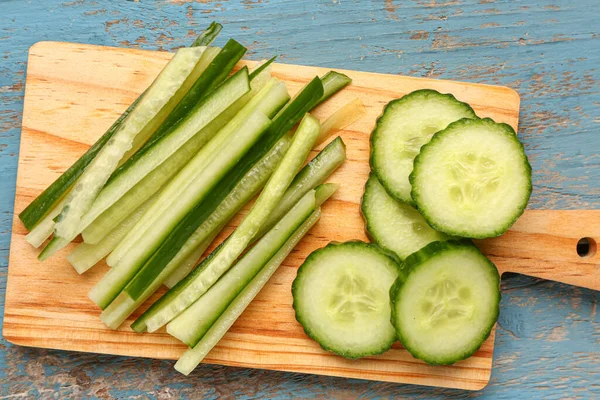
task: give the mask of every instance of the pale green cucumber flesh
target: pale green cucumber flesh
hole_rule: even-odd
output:
[[[279,201],[291,182],[296,172],[300,168],[318,136],[320,126],[318,120],[306,113],[299,126],[293,139],[290,148],[277,168],[247,216],[227,240],[224,246],[217,250],[214,259],[204,267],[203,271],[181,282],[183,289],[179,289],[179,284],[170,290],[180,291],[174,300],[151,309],[148,317],[142,316],[149,331],[154,331],[173,319],[205,293],[230,266],[252,241]]]
[[[266,83],[271,89],[264,94],[273,94],[266,98],[262,95],[257,107],[269,117],[278,111],[289,97],[285,88],[285,84],[276,80],[271,84],[266,70],[251,81],[251,91],[240,98],[203,129],[195,135],[164,162],[145,177],[116,202],[89,224],[82,233],[85,243],[97,243],[113,229],[129,214],[147,199],[153,196],[199,152],[209,140],[245,108],[254,108],[251,103],[256,104],[255,98],[264,91]],[[116,255],[109,261],[114,264],[120,256]],[[96,207],[96,202],[92,207]],[[213,143],[212,139],[209,143]]]
[[[153,132],[164,120],[184,95],[180,89],[193,69],[203,52],[202,48],[187,48],[178,50],[173,58],[164,68],[133,110],[123,122],[119,129],[103,147],[82,174],[69,194],[64,208],[55,220],[55,235],[69,242],[77,235],[81,217],[88,211],[96,197],[112,173],[117,167],[124,154],[131,148],[136,136],[140,135],[146,136],[148,132]]]
[[[532,191],[531,168],[524,150],[514,131],[509,125],[495,123],[490,118],[476,120],[466,119],[455,122],[443,131],[436,134],[430,142],[422,148],[414,163],[415,167],[410,177],[412,188],[412,195],[420,211],[431,226],[450,235],[474,238],[496,237],[508,230],[526,208]]]
[[[227,175],[212,192],[210,199],[197,204],[181,223],[177,229],[181,231],[179,235],[172,235],[177,246],[182,246],[188,238],[214,211],[252,167],[269,152],[298,121],[303,115],[315,106],[324,92],[320,78],[315,78],[305,86],[293,100],[280,111],[274,119],[269,131],[239,163],[236,168]],[[219,251],[215,250],[195,269],[183,280],[176,285],[131,325],[132,329],[139,332],[147,329],[149,321],[154,320],[154,326],[160,326],[174,318],[179,313],[177,297],[188,289],[195,292],[191,286],[197,276],[203,273],[205,268]],[[173,316],[166,315],[168,309],[172,309]],[[184,304],[183,309],[188,306]],[[168,248],[177,248],[169,246]]]
[[[225,136],[220,145],[211,150],[207,149],[211,146],[212,142],[207,145],[205,149],[211,151],[213,157],[221,157],[221,153],[232,151],[232,145],[228,142],[241,140],[235,136],[237,131],[244,132],[248,131],[253,124],[253,116],[257,113],[262,115],[262,109],[272,115],[289,99],[285,85],[273,78],[248,104],[245,108],[240,111],[230,122],[232,126],[229,123],[218,135],[214,140],[218,140],[223,132]],[[145,285],[157,276],[159,272],[168,265],[162,254],[158,254],[156,264],[152,258],[149,262],[127,287],[127,291],[135,300],[141,292],[142,294]],[[184,185],[176,184],[179,177],[203,155],[199,153],[184,169],[167,188],[167,193],[171,186],[179,187]],[[170,196],[172,197],[180,197],[187,196],[187,192],[180,195]],[[195,185],[196,178],[187,180]],[[212,165],[216,161],[210,161]],[[173,209],[176,204],[170,208]]]
[[[433,90],[426,89],[413,92],[389,103],[377,121],[376,126],[371,136],[371,168],[376,174],[380,182],[393,198],[412,204],[411,191],[409,176],[413,167],[413,161],[422,146],[430,140],[433,134],[447,127],[450,123],[462,118],[476,118],[475,114],[468,104],[460,102],[453,96],[449,94],[442,94]]]
[[[340,244],[332,243],[314,252],[308,257],[300,268],[292,286],[293,304],[297,319],[303,327],[307,335],[319,343],[322,348],[351,359],[380,354],[388,350],[396,339],[396,333],[390,322],[390,314],[389,289],[401,272],[398,264],[375,245],[361,242],[348,242]]]
[[[274,226],[274,225],[301,197],[321,183],[339,167],[346,159],[345,145],[341,138],[337,137],[321,151],[307,164],[296,175],[278,204],[262,227],[256,236],[259,237]]]
[[[260,270],[277,252],[312,213],[315,208],[315,190],[308,193],[266,234],[201,297],[181,314],[167,325],[167,332],[193,348],[227,307]]]
[[[398,279],[390,291],[392,306],[392,322],[404,347],[415,357],[434,365],[448,365],[467,358],[474,354],[489,336],[499,314],[500,291],[499,287],[500,279],[496,268],[470,241],[459,241],[433,242],[405,260],[403,267],[407,275],[405,279]]]
[[[150,206],[153,199],[150,199],[128,216],[112,231],[100,241],[96,244],[82,243],[77,246],[66,258],[80,275],[92,267],[109,254],[119,243],[142,216]]]
[[[281,264],[297,244],[303,238],[319,219],[321,214],[320,209],[317,209],[296,231],[292,236],[270,261],[268,262],[219,317],[195,347],[185,352],[175,365],[176,370],[186,375],[190,373],[218,343],[256,296],[263,288]]]
[[[233,134],[233,139],[228,152],[220,155],[206,168],[199,173],[196,185],[193,192],[188,193],[177,206],[170,209],[148,230],[144,234],[141,241],[128,251],[119,261],[90,292],[90,298],[102,308],[106,307],[135,275],[149,258],[157,256],[153,254],[162,241],[166,238],[188,211],[187,204],[199,201],[210,193],[210,191],[218,182],[252,146],[267,129],[271,121],[258,110],[251,115],[246,124]],[[135,286],[136,299],[141,295],[148,285],[161,271],[157,270],[152,277],[133,286],[129,285],[127,290],[130,295],[134,291],[130,288]],[[134,230],[141,223],[144,217],[131,229]],[[156,203],[155,202],[145,215],[149,213]]]
[[[376,176],[372,172],[366,184],[361,206],[362,215],[365,220],[367,233],[370,239],[385,249],[394,253],[402,260],[431,242],[448,240],[450,237],[431,228],[421,214],[409,204],[393,199],[379,182]]]
[[[289,148],[291,138],[284,136],[264,157],[255,164],[220,203],[217,207],[185,242],[181,248],[169,263],[175,265],[174,270],[164,282],[167,287],[171,288],[188,275],[200,259],[204,251],[213,239],[240,209],[261,190]],[[180,246],[166,243],[174,248]],[[204,248],[197,252],[198,248]]]

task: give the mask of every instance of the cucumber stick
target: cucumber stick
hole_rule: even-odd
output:
[[[190,238],[172,262],[176,261],[181,264],[164,282],[167,287],[171,288],[187,275],[194,267],[217,234],[241,207],[257,193],[247,191],[246,199],[240,198],[236,201],[237,205],[233,207],[231,201],[224,201],[209,219],[214,220],[213,216],[221,211],[228,215],[227,219],[220,218],[222,225],[215,225],[205,222]],[[294,203],[290,200],[293,192],[296,200],[323,181],[318,178],[323,179],[330,175],[345,158],[345,147],[341,138],[337,138],[313,159],[298,175],[305,174],[311,178],[307,180],[299,180],[297,176],[288,189],[274,213],[280,216]],[[351,124],[363,116],[365,112],[364,106],[359,99],[355,99],[335,112],[323,122],[320,135],[315,144],[319,144],[326,140],[332,132]],[[270,219],[264,226],[269,226],[278,219],[272,215]],[[267,230],[263,227],[257,237],[261,236]],[[326,128],[326,135],[322,134]],[[261,188],[257,187],[256,192]]]
[[[315,105],[322,93],[322,89],[319,78],[315,78],[310,84],[305,87],[274,123],[277,128],[271,131],[270,138],[259,145],[254,145],[254,152],[249,152],[233,171],[212,192],[210,198],[198,204],[194,208],[171,234],[152,257],[152,263],[161,271],[136,300],[131,299],[126,293],[121,293],[103,313],[103,320],[108,326],[116,328],[148,297],[157,289],[160,285],[179,265],[186,255],[192,252],[198,255],[190,260],[193,255],[187,257],[184,262],[191,268],[195,265],[204,250],[227,222],[262,186],[286,151],[289,145],[289,138],[281,136],[309,109]],[[140,331],[145,329],[145,325],[141,321],[136,325]],[[264,70],[255,79],[268,72]],[[264,154],[261,159],[256,160],[259,154]],[[246,173],[240,178],[241,172]],[[184,276],[189,272],[184,270]]]
[[[283,137],[266,156],[253,166],[208,218],[203,222],[189,238],[165,268],[173,272],[168,275],[164,282],[168,287],[172,287],[187,275],[196,265],[206,249],[218,234],[237,212],[261,190],[289,148],[290,142],[290,137]]]
[[[474,238],[496,237],[506,232],[525,210],[532,191],[531,168],[523,147],[512,128],[506,124],[499,124],[488,118],[475,120],[465,119],[454,122],[444,130],[434,135],[433,139],[421,149],[421,153],[415,158],[414,169],[410,176],[412,188],[412,196],[421,212],[430,225],[440,231],[453,235]]]
[[[397,255],[401,261],[431,242],[449,240],[450,236],[439,232],[430,227],[420,213],[409,204],[393,199],[378,181],[372,172],[366,184],[361,206],[361,211],[366,223],[366,228],[369,238],[380,246]]]
[[[323,92],[322,84],[319,78],[315,77],[312,81],[307,84],[283,110],[277,114],[266,135],[261,138],[253,147],[211,192],[211,196],[203,201],[196,204],[185,218],[170,235],[157,251],[153,258],[157,263],[156,268],[162,269],[172,259],[198,227],[212,214],[246,174],[273,148],[277,146],[281,139],[302,117],[305,113],[316,105]]]
[[[315,209],[315,191],[311,190],[297,204],[228,271],[201,297],[176,318],[167,325],[167,332],[189,346],[194,347],[219,316],[259,271],[277,252],[312,213]]]
[[[241,158],[266,130],[271,122],[262,112],[257,110],[248,119],[246,123],[231,136],[228,151],[213,159],[212,163],[202,170],[197,176],[196,184],[191,188],[194,192],[185,198],[181,206],[171,210],[149,230],[145,232],[143,239],[136,247],[131,249],[103,278],[89,293],[90,298],[103,309],[107,307],[151,255],[159,244],[178,223],[186,213],[185,204],[194,200],[198,201],[205,197],[226,172],[235,166],[236,162]],[[141,219],[136,226],[141,223]]]
[[[231,196],[234,192],[238,192],[237,187],[231,193],[207,220],[190,238],[171,262],[177,262],[182,264],[177,268],[176,273],[171,274],[165,283],[168,287],[172,287],[187,275],[196,264],[205,250],[216,235],[242,206],[254,196],[264,183],[263,181],[260,185],[256,185],[256,189],[251,191],[238,191],[246,195],[237,195]],[[339,136],[329,144],[298,173],[283,196],[281,200],[267,221],[256,236],[258,238],[271,227],[304,195],[319,184],[341,165],[346,158],[345,151],[345,145]],[[201,243],[201,251],[192,250]],[[269,177],[265,175],[265,182]]]
[[[31,231],[43,218],[53,212],[52,219],[59,214],[62,209],[64,204],[57,204],[68,192],[90,162],[93,160],[100,150],[120,127],[128,115],[133,110],[144,95],[144,93],[139,96],[97,141],[81,157],[19,214],[19,217],[22,221],[27,229]],[[222,28],[220,24],[212,22],[209,26],[196,40],[191,47],[204,46],[208,46],[216,37]],[[50,236],[49,233],[46,238]]]
[[[182,218],[198,199],[195,195],[197,176],[209,165],[222,156],[222,153],[229,151],[230,142],[235,140],[235,133],[248,123],[248,118],[257,111],[264,115],[270,116],[277,112],[289,99],[285,83],[279,82],[275,77],[270,82],[212,138],[210,142],[195,155],[175,177],[171,180],[148,212],[109,257],[109,264],[113,265],[129,252],[131,248],[138,245],[140,239],[150,229],[155,229],[157,223],[167,215],[171,218]],[[176,210],[181,210],[178,215]]]
[[[371,136],[371,168],[376,174],[379,181],[393,198],[414,205],[411,195],[411,186],[409,180],[409,176],[413,168],[413,160],[420,150],[421,146],[428,142],[435,133],[445,128],[451,123],[462,118],[477,118],[470,105],[459,101],[450,94],[442,94],[433,90],[426,89],[413,92],[389,103],[384,109],[383,113],[376,122],[376,126]]]
[[[415,357],[434,365],[451,364],[470,357],[488,337],[498,317],[500,297],[500,278],[496,267],[468,240],[459,241],[434,242],[408,257],[403,264],[403,268],[407,275],[398,279],[390,291],[392,307],[392,322],[404,347]]]
[[[164,120],[185,94],[189,87],[185,87],[189,77],[202,55],[204,49],[198,48],[185,48],[179,50],[148,89],[142,98],[120,127],[87,167],[78,180],[77,184],[68,195],[66,203],[63,209],[56,219],[55,235],[63,240],[70,241],[78,234],[78,229],[81,218],[88,210],[98,194],[127,151],[131,149],[136,136],[148,137]]]
[[[38,248],[53,234],[55,224],[54,219],[60,212],[64,206],[66,200],[64,197],[53,209],[51,209],[49,213],[41,219],[33,229],[27,234],[25,238],[27,242],[31,244],[33,247]]]
[[[151,205],[154,199],[150,199],[127,217],[108,235],[96,244],[80,243],[66,258],[79,274],[84,273],[109,254],[115,248]]]
[[[129,166],[109,181],[94,203],[93,207],[83,219],[79,226],[80,232],[98,216],[121,198],[128,191],[150,173],[167,160],[182,147],[195,137],[194,147],[198,148],[208,141],[217,129],[203,129],[208,126],[239,99],[249,91],[247,70],[242,70],[220,85],[211,95],[207,97],[179,123],[169,133],[154,141],[150,147],[139,157],[133,156],[124,166]]]
[[[399,265],[376,245],[357,241],[342,243],[332,243],[310,254],[297,272],[297,276],[292,285],[293,305],[297,319],[303,327],[307,335],[319,343],[323,349],[331,351],[346,358],[352,359],[379,354],[387,351],[396,340],[396,333],[390,321],[391,311],[389,296],[389,289],[401,273]]]
[[[205,250],[222,228],[236,212],[260,190],[273,171],[280,162],[289,147],[290,138],[283,138],[278,144],[258,162],[253,167],[231,192],[223,202],[223,207],[215,211],[205,223],[201,225],[174,257],[147,287],[139,298],[134,300],[124,293],[120,294],[102,313],[101,318],[109,327],[115,329],[146,299],[158,289],[163,282],[182,264],[188,263],[192,265],[181,266],[186,269],[184,276],[195,266]],[[151,266],[155,258],[154,256],[148,262]],[[270,111],[275,114],[275,109]]]
[[[234,40],[229,40],[223,48],[217,55],[211,54],[211,58],[210,63],[199,77],[193,84],[182,100],[177,105],[157,130],[149,141],[129,160],[125,163],[116,171],[112,175],[109,182],[115,179],[133,165],[137,163],[137,159],[144,156],[146,152],[153,148],[156,142],[161,140],[163,136],[168,135],[179,123],[183,121],[190,112],[207,96],[219,85],[225,80],[235,65],[241,58],[246,51],[246,48]]]
[[[204,128],[190,139],[186,144],[179,149],[162,164],[151,172],[138,183],[116,202],[100,215],[83,230],[82,235],[85,242],[92,244],[97,243],[110,232],[128,215],[145,201],[152,196],[191,160],[205,144],[206,140],[210,139],[234,117],[267,83],[270,79],[270,70],[265,70],[250,81],[251,91],[239,99]],[[268,107],[262,107],[263,111],[269,116]],[[83,217],[88,222],[93,214],[90,209],[90,218]],[[274,95],[273,99],[280,98]]]
[[[292,236],[270,261],[266,264],[219,317],[202,338],[193,348],[186,351],[175,365],[175,369],[183,374],[188,375],[206,356],[217,344],[256,296],[263,288],[281,264],[293,249],[319,219],[321,214],[320,209],[317,209]]]
[[[352,82],[350,78],[344,74],[339,73],[335,71],[330,71],[322,77],[321,80],[323,84],[324,92],[318,103],[321,103],[325,101],[340,90]]]
[[[358,97],[354,99],[337,110],[322,123],[321,133],[316,143],[317,145],[322,143],[328,139],[334,131],[343,129],[357,121],[366,114],[366,110],[362,102]]]
[[[162,296],[166,300],[158,302],[140,318],[149,331],[154,331],[170,321],[201,296],[210,288],[223,273],[227,271],[236,258],[242,253],[258,232],[276,206],[298,170],[305,160],[319,133],[320,124],[315,118],[307,114],[302,121],[291,144],[290,148],[286,154],[247,216],[227,240],[226,244],[218,250],[214,257],[199,273],[195,273],[197,269],[184,280],[174,287],[172,291],[177,294],[173,301],[168,301],[171,296]],[[137,291],[129,290],[129,295],[136,298]]]
[[[198,46],[207,46],[211,44],[218,35],[222,29],[222,25],[218,23],[213,21],[199,36],[193,43],[191,46],[193,47]]]
[[[284,194],[278,204],[260,230],[256,237],[260,237],[274,226],[293,206],[297,202],[310,190],[314,188],[321,183],[339,167],[346,159],[345,145],[341,138],[337,137],[320,152],[297,174]]]
[[[199,100],[200,96],[192,96],[191,88],[186,88],[188,90],[175,108],[170,112],[168,116],[156,130],[152,134],[150,138],[139,135],[135,137],[132,147],[124,156],[120,166],[111,176],[107,182],[108,185],[114,177],[119,174],[123,168],[136,160],[138,151],[142,152],[142,150],[148,147],[152,143],[162,137],[167,129],[172,127],[177,120],[173,118],[182,104],[188,104],[193,101],[195,102]],[[192,74],[191,73],[189,78],[194,85],[192,88],[196,85],[198,81],[201,81],[206,70],[222,50],[217,47],[209,47],[204,52]]]

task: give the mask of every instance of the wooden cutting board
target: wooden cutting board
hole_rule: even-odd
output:
[[[154,358],[177,359],[186,348],[164,332],[139,335],[127,328],[138,312],[118,331],[109,330],[99,321],[100,310],[87,298],[87,292],[108,269],[105,265],[97,266],[83,276],[79,276],[64,258],[70,247],[41,265],[36,258],[38,252],[24,241],[27,232],[17,216],[33,199],[81,155],[149,84],[172,55],[168,53],[41,41],[30,49],[27,75],[12,238],[10,253],[3,334],[9,342],[27,346]],[[350,361],[326,352],[306,336],[294,317],[290,287],[298,267],[309,253],[333,240],[366,239],[363,222],[359,214],[359,202],[368,173],[369,135],[379,114],[386,103],[416,89],[429,88],[451,93],[472,105],[478,114],[518,127],[519,95],[510,88],[350,71],[345,71],[353,80],[353,84],[314,112],[321,119],[346,102],[360,96],[367,109],[367,116],[340,133],[347,146],[348,160],[330,179],[343,185],[333,198],[324,205],[322,219],[288,258],[265,288],[207,358],[208,363],[477,390],[485,387],[491,375],[494,333],[473,357],[452,366],[432,367],[412,358],[398,343],[384,355]],[[599,256],[579,257],[576,252],[577,240],[584,236],[600,240],[600,211],[552,211],[528,210],[509,232],[499,238],[478,243],[502,271],[512,271],[600,290]],[[292,94],[309,80],[328,71],[322,68],[274,64],[274,75],[286,81]],[[239,216],[225,232],[229,233],[239,221]]]

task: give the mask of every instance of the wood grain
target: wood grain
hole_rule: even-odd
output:
[[[293,317],[289,288],[297,267],[310,252],[331,240],[366,239],[358,212],[358,203],[368,171],[368,136],[383,106],[390,100],[413,90],[426,87],[453,93],[461,100],[469,102],[481,116],[488,116],[516,127],[518,120],[519,95],[507,88],[348,71],[354,85],[317,110],[316,115],[322,117],[357,95],[366,103],[368,115],[341,133],[348,147],[348,161],[331,179],[344,184],[335,198],[324,207],[323,218],[285,263],[220,344],[208,357],[207,362],[221,364],[471,389],[481,389],[490,378],[493,337],[470,359],[450,367],[429,367],[415,360],[399,346],[382,356],[350,362],[324,352],[305,336]],[[16,215],[90,145],[149,83],[171,54],[49,42],[41,42],[30,49],[15,209]],[[105,266],[95,268],[83,277],[78,276],[64,260],[65,251],[42,266],[37,262],[36,253],[22,240],[26,229],[14,218],[3,335],[11,342],[31,346],[170,359],[178,357],[184,348],[166,334],[136,335],[126,328],[116,331],[107,330],[98,319],[99,310],[87,299],[87,292],[105,271]],[[553,212],[537,211],[527,213],[508,235],[482,244],[502,271],[518,269],[522,273],[598,288],[598,269],[593,258],[578,260],[575,251],[580,222],[583,236],[600,237],[590,226],[600,227],[600,214],[588,211],[578,218],[548,217]],[[275,75],[285,80],[292,93],[316,74],[321,75],[326,69],[276,64]],[[560,274],[559,262],[569,268],[577,267],[577,274]],[[561,250],[560,257],[551,256],[554,248]],[[546,218],[553,218],[554,224],[545,224]]]

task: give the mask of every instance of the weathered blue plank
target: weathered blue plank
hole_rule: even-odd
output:
[[[597,23],[600,7],[598,0],[561,1],[437,0],[366,2],[335,0],[328,2],[251,0],[224,2],[206,0],[162,2],[96,1],[39,1],[0,0],[0,232],[0,292],[4,293],[22,107],[24,76],[28,47],[41,39],[169,50],[191,43],[197,31],[215,19],[226,25],[218,44],[233,36],[250,47],[249,58],[260,59],[278,54],[283,62],[508,85],[522,94],[521,133],[535,170],[532,208],[600,208],[600,199],[600,29]],[[457,391],[315,376],[202,365],[189,379],[174,372],[171,362],[19,348],[0,340],[0,395],[55,397],[215,398],[222,397],[385,397],[402,396],[418,398],[464,397],[523,398],[600,398],[600,295],[595,292],[517,276],[503,278],[503,297],[491,385],[478,394]],[[0,306],[3,310],[4,296],[0,294]]]

